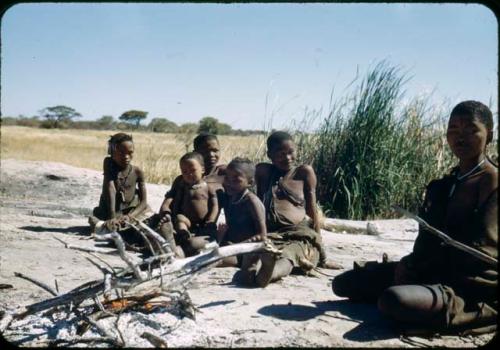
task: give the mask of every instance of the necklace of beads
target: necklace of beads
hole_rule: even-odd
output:
[[[476,165],[476,166],[466,173],[460,176],[458,176],[458,172],[457,171],[456,180],[452,186],[448,197],[451,198],[455,190],[457,182],[462,182],[462,180],[466,180],[469,177],[476,172],[476,170],[480,168],[484,163],[486,159],[487,158],[483,158],[483,160]]]

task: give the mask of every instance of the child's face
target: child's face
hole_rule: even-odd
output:
[[[202,180],[203,176],[204,168],[196,159],[188,159],[181,162],[180,164],[183,180],[187,183],[191,185],[198,183]]]
[[[215,166],[218,162],[220,157],[220,147],[218,141],[214,139],[210,139],[202,144],[198,150],[195,150],[202,155],[206,166],[211,167]]]
[[[489,133],[486,127],[477,117],[468,115],[454,115],[449,120],[447,132],[447,141],[453,153],[461,160],[473,159],[479,157],[485,150],[486,146],[489,141]]]
[[[231,167],[226,168],[226,173],[224,177],[223,187],[229,195],[235,195],[241,193],[251,185],[251,182],[247,175],[242,171]]]
[[[284,140],[280,146],[275,148],[267,154],[274,165],[280,170],[287,171],[291,169],[295,161],[296,156],[295,151],[295,146],[292,140]]]
[[[121,168],[126,168],[130,163],[133,157],[134,149],[134,145],[132,141],[125,141],[115,146],[112,156],[113,161]]]

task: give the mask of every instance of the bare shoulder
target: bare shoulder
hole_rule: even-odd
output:
[[[217,165],[217,169],[216,174],[220,176],[226,175],[225,174],[227,166],[226,164],[219,164],[221,165]]]
[[[171,188],[178,188],[178,187],[182,186],[183,182],[183,180],[182,175],[178,175],[174,180],[172,184]]]
[[[255,167],[255,173],[256,177],[261,177],[269,175],[270,171],[271,171],[272,165],[271,163],[258,163]]]
[[[134,171],[138,179],[144,179],[144,174],[143,170],[139,167],[134,165],[133,168]]]
[[[260,209],[260,211],[265,211],[264,206],[262,202],[258,197],[257,195],[252,192],[248,192],[250,193],[247,196],[247,200],[246,202],[248,207],[252,207],[258,209]]]
[[[110,171],[112,165],[112,161],[111,157],[108,156],[103,159],[103,168],[104,172],[106,172]]]
[[[498,168],[492,164],[488,163],[485,167],[479,183],[480,193],[485,195],[489,195],[490,193],[498,188]]]
[[[297,172],[296,172],[299,178],[304,179],[304,180],[315,176],[316,175],[314,170],[311,165],[306,164],[302,164],[297,167]]]

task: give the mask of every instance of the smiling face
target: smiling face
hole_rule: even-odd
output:
[[[223,186],[227,193],[231,196],[236,195],[242,192],[246,189],[249,188],[252,182],[244,171],[235,167],[228,167],[225,174],[224,179]]]
[[[123,169],[127,167],[130,163],[133,157],[134,149],[134,143],[131,141],[123,141],[115,146],[112,153],[112,159],[119,167]]]
[[[197,159],[186,159],[180,162],[181,171],[183,180],[190,185],[193,185],[198,183],[202,180],[203,176],[204,168]]]
[[[295,143],[291,140],[284,140],[278,145],[272,149],[268,151],[268,156],[271,160],[274,166],[281,170],[286,171],[290,170],[295,162],[296,156]]]
[[[485,152],[486,146],[491,140],[492,136],[492,131],[487,129],[486,125],[480,121],[480,119],[475,116],[464,114],[451,115],[448,125],[447,134],[447,141],[454,155],[456,155],[461,161],[476,160]]]
[[[208,139],[200,145],[199,149],[194,150],[199,153],[203,156],[204,161],[207,168],[211,168],[215,166],[218,162],[220,157],[220,146],[217,139]]]

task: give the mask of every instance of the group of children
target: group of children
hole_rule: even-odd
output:
[[[184,154],[180,160],[181,173],[166,194],[158,213],[154,214],[148,205],[143,171],[131,164],[134,148],[132,136],[122,133],[114,134],[109,141],[108,156],[104,160],[104,181],[99,205],[94,211],[90,223],[103,219],[110,230],[124,229],[122,234],[127,241],[134,233],[125,225],[130,218],[142,220],[160,233],[169,243],[178,257],[197,255],[209,241],[215,241],[220,245],[268,240],[282,252],[279,256],[263,253],[226,258],[218,265],[241,267],[236,276],[240,283],[263,287],[290,274],[295,267],[306,273],[318,267],[337,269],[343,267],[327,260],[321,238],[316,196],[316,175],[311,165],[295,165],[296,150],[291,135],[277,130],[267,138],[267,155],[272,162],[255,164],[245,158],[235,158],[227,165],[220,165],[220,144],[215,134],[200,134],[194,140],[194,151]],[[457,331],[474,328],[480,331],[496,327],[497,305],[497,268],[451,247],[443,246],[437,238],[421,228],[412,253],[397,262],[370,264],[344,272],[333,279],[332,286],[334,293],[354,301],[377,302],[381,311],[398,321],[427,328]],[[455,107],[450,116],[447,133],[448,144],[460,163],[449,175],[429,183],[420,215],[430,224],[457,240],[496,258],[498,254],[497,204],[498,168],[485,154],[486,146],[492,139],[493,122],[491,110],[478,101],[465,101]],[[222,208],[225,214],[225,224],[216,224]]]

